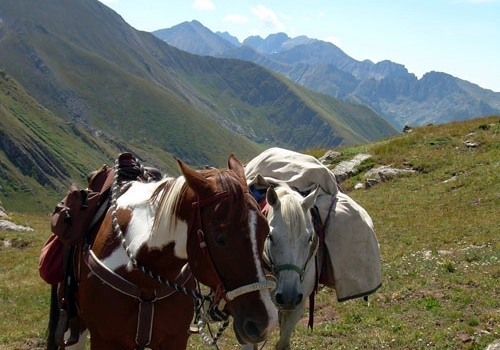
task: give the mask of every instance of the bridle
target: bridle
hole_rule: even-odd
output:
[[[205,240],[205,235],[201,218],[201,208],[231,195],[228,191],[219,192],[210,197],[202,199],[198,199],[192,203],[193,209],[191,219],[188,224],[188,240],[195,230],[199,245],[218,281],[216,289],[207,295],[202,294],[197,281],[195,290],[189,289],[175,282],[170,281],[162,277],[146,267],[136,260],[128,245],[118,222],[117,215],[117,200],[120,193],[119,178],[119,165],[118,158],[115,162],[115,171],[113,185],[111,193],[111,210],[113,230],[134,267],[138,268],[142,272],[159,282],[167,286],[192,297],[195,299],[196,305],[195,309],[196,313],[195,319],[202,339],[210,345],[215,345],[222,333],[229,324],[228,317],[230,316],[224,311],[226,303],[244,294],[267,289],[271,290],[276,287],[276,282],[269,280],[256,282],[241,286],[230,291],[227,291],[221,278],[215,267],[210,251]],[[207,323],[215,321],[224,321],[216,335],[210,338],[202,330]],[[208,308],[205,307],[206,303],[209,304]]]
[[[310,247],[308,256],[304,262],[302,268],[294,264],[290,263],[281,264],[277,265],[273,260],[271,254],[270,241],[270,236],[268,236],[265,242],[264,247],[263,259],[265,264],[268,266],[272,274],[277,277],[281,271],[294,271],[299,274],[300,282],[303,281],[306,269],[311,260],[315,257],[319,247],[319,237],[313,230],[312,237],[312,241]],[[270,211],[266,211],[266,218]]]
[[[241,286],[230,291],[227,291],[223,281],[218,273],[209,250],[205,239],[205,235],[201,218],[201,208],[210,204],[220,199],[228,197],[230,193],[227,191],[219,192],[208,198],[202,199],[197,198],[197,199],[193,204],[193,214],[188,226],[188,235],[192,234],[196,231],[199,246],[207,260],[212,271],[218,281],[213,302],[217,306],[219,313],[224,309],[226,302],[232,301],[237,297],[247,293],[268,289],[273,290],[276,285],[274,281],[269,280],[256,282]]]

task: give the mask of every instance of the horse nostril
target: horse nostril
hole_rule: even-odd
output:
[[[281,293],[277,293],[275,296],[276,303],[279,305],[283,305],[284,304],[284,300],[282,295]]]
[[[303,294],[302,293],[298,294],[298,295],[295,301],[295,306],[299,305],[301,302],[303,298]]]
[[[244,327],[245,333],[250,337],[254,339],[258,339],[260,336],[260,329],[256,322],[248,320],[246,322],[245,320]]]

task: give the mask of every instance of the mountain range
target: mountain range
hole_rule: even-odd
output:
[[[316,147],[328,148],[363,143],[397,134],[397,129],[371,109],[358,103],[350,103],[304,87],[255,63],[232,58],[217,58],[192,54],[169,45],[152,34],[134,29],[116,13],[97,0],[1,0],[0,6],[0,199],[7,210],[52,210],[55,199],[59,200],[71,182],[84,187],[87,173],[105,163],[111,165],[119,152],[132,151],[143,164],[159,167],[165,173],[178,174],[175,159],[179,158],[192,166],[225,166],[228,155],[232,152],[245,163],[266,147],[277,146],[298,150]]]
[[[280,74],[301,85],[313,90],[327,94],[348,102],[363,104],[371,108],[399,129],[406,125],[438,124],[500,113],[500,94],[442,72],[428,72],[420,80],[402,65],[388,60],[375,63],[368,60],[358,61],[350,57],[334,44],[327,42],[302,36],[291,38],[285,33],[273,34],[264,39],[258,36],[248,37],[241,43],[227,32],[218,32],[214,33],[197,21],[192,21],[152,32],[158,37],[177,48],[196,54],[240,59],[256,63]]]

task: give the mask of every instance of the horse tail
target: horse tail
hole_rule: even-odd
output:
[[[58,290],[58,285],[52,285],[51,288],[50,309],[47,340],[47,344],[46,350],[57,350],[60,348],[56,344],[55,336],[57,324],[58,324],[59,313]]]

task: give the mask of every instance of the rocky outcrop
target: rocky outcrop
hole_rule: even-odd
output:
[[[500,340],[497,340],[492,343],[487,346],[486,350],[500,350]]]
[[[323,156],[319,158],[319,161],[323,163],[324,164],[328,164],[332,162],[335,159],[339,158],[342,154],[339,152],[331,150],[328,150]]]
[[[0,218],[7,218],[8,216],[1,202],[0,203]]]
[[[15,231],[33,231],[33,228],[25,226],[14,224],[13,222],[6,220],[0,220],[0,230]]]
[[[14,231],[33,231],[33,229],[29,227],[15,224],[8,219],[10,219],[3,206],[1,202],[0,203],[0,232],[1,230]]]
[[[405,175],[412,174],[416,172],[415,170],[411,169],[402,169],[394,168],[391,166],[379,166],[368,171],[364,174],[365,182],[365,188],[370,187],[378,183],[388,181],[400,176]]]
[[[355,185],[353,189],[369,188],[379,183],[391,180],[397,177],[415,173],[415,170],[408,168],[401,169],[395,168],[389,165],[382,165],[375,168],[370,169],[363,175],[364,183],[360,182]],[[358,168],[362,162],[372,157],[370,154],[359,153],[349,161],[342,161],[331,170],[334,174],[339,184],[349,178],[359,174],[360,170]],[[323,156],[318,159],[327,166],[335,159],[341,156],[341,153],[329,149]]]
[[[368,159],[372,156],[368,154],[358,154],[352,159],[348,161],[343,161],[336,165],[332,170],[336,178],[338,183],[341,183],[348,178],[356,175],[360,172],[357,168],[364,160]]]

